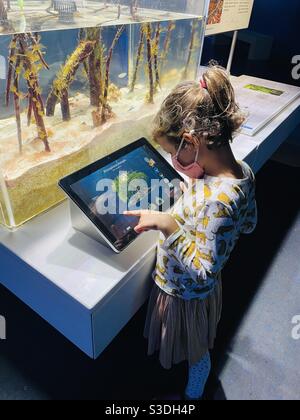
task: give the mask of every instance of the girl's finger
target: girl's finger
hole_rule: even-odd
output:
[[[135,227],[135,231],[138,233],[144,232],[148,231],[152,229],[148,224],[144,223],[141,223]]]
[[[146,229],[142,227],[139,225],[140,226],[136,226],[134,230],[135,230],[136,233],[141,233],[145,231],[146,231]]]
[[[141,217],[142,215],[143,214],[139,211],[125,211],[123,214],[126,216],[128,216]]]
[[[149,215],[158,213],[148,210],[141,210],[139,211],[126,211],[122,214],[129,216],[133,216],[140,217]]]
[[[180,187],[183,193],[185,193],[189,190],[188,189],[184,182],[181,182],[180,185]]]

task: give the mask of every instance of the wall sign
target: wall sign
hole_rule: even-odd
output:
[[[250,20],[253,8],[254,0],[210,0],[210,3],[208,15],[208,19],[206,31],[206,35],[212,35],[238,30],[245,29],[249,27]]]

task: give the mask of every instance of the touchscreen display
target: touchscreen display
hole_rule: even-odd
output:
[[[180,184],[180,177],[174,179],[175,170],[146,145],[143,145],[113,161],[76,182],[70,185],[71,189],[88,208],[92,215],[99,220],[109,233],[110,238],[117,249],[122,249],[138,235],[134,230],[138,223],[138,218],[125,216],[123,211],[130,210],[139,210],[168,211],[181,195]]]

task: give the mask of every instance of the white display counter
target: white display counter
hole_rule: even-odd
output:
[[[98,243],[82,234],[77,233],[72,229],[68,209],[68,203],[66,202],[40,216],[13,232],[0,228],[0,257],[1,265],[0,282],[90,357],[97,358],[107,346],[146,301],[152,284],[150,275],[154,266],[157,233],[144,234],[129,248],[120,255],[116,255]],[[247,161],[256,173],[300,123],[300,98],[290,106],[255,137],[240,135],[234,141],[233,149],[237,159]]]

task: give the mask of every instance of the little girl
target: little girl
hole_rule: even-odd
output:
[[[149,340],[149,355],[159,350],[160,362],[164,368],[169,369],[172,365],[186,360],[189,364],[189,376],[184,398],[190,400],[201,399],[211,368],[211,364],[209,351],[213,348],[222,307],[222,294],[221,273],[229,258],[241,234],[250,234],[255,229],[257,221],[257,212],[255,196],[255,178],[249,166],[243,162],[236,161],[230,146],[235,131],[241,127],[243,116],[235,100],[235,95],[226,70],[216,66],[211,66],[204,75],[200,83],[185,82],[176,87],[165,100],[155,120],[154,138],[165,151],[171,154],[175,168],[194,180],[189,187],[184,189],[184,195],[169,214],[150,212],[128,212],[127,214],[141,217],[136,229],[138,233],[151,230],[161,231],[156,268],[154,274],[155,284],[151,295],[145,329],[145,335]]]

